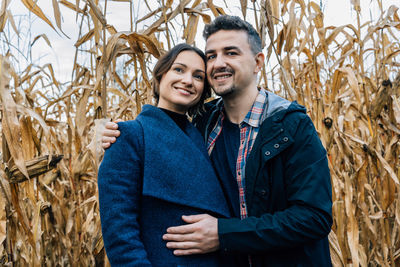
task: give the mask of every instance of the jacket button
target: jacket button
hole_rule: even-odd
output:
[[[288,137],[284,137],[283,140],[285,142],[289,141],[288,140]]]
[[[278,149],[276,148],[279,148],[279,144],[275,144],[274,147],[274,148]]]
[[[271,154],[270,151],[266,151],[265,154],[267,156],[269,156]]]

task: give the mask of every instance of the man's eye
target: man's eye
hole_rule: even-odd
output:
[[[226,53],[228,54],[226,55],[237,55],[237,52],[232,51],[230,51]]]
[[[210,60],[215,58],[215,55],[208,55],[207,58],[207,60]]]

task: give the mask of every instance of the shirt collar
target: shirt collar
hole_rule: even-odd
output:
[[[240,124],[241,126],[244,122],[245,123],[253,127],[259,127],[263,121],[264,119],[263,117],[265,113],[264,111],[266,110],[268,101],[267,102],[268,96],[268,95],[265,89],[261,88],[259,91],[254,103],[244,119]],[[224,112],[225,114],[225,111],[223,103],[222,98],[217,102],[217,109],[218,109],[220,113],[220,117],[225,117]]]
[[[263,120],[262,118],[265,110],[267,106],[267,93],[265,89],[260,89],[258,94],[250,110],[247,114],[242,123],[246,123],[251,126],[254,127],[259,127],[261,124]]]

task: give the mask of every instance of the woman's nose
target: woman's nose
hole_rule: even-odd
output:
[[[184,73],[184,74],[182,78],[182,82],[184,82],[186,84],[191,85],[193,81],[193,78],[191,73],[188,72]]]

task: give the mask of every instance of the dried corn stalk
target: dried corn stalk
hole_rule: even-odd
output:
[[[102,151],[99,141],[99,130],[107,119],[101,119],[106,108],[108,118],[134,119],[144,103],[152,103],[151,88],[151,69],[157,57],[173,44],[184,41],[194,44],[201,34],[200,23],[209,21],[216,16],[232,12],[226,4],[215,1],[164,1],[164,5],[150,7],[149,2],[144,2],[146,13],[137,18],[132,15],[131,32],[117,32],[117,26],[107,19],[107,1],[52,1],[57,30],[61,30],[63,8],[74,10],[82,29],[75,43],[76,51],[73,76],[69,83],[59,83],[50,63],[38,67],[29,61],[19,74],[11,65],[19,63],[9,57],[2,56],[0,73],[2,140],[0,183],[2,190],[0,197],[0,263],[18,266],[35,265],[51,266],[58,265],[78,266],[109,265],[104,253],[98,209],[96,178]],[[306,106],[328,153],[333,189],[333,207],[334,223],[329,237],[333,266],[395,266],[400,264],[400,202],[399,186],[400,166],[400,110],[399,41],[400,21],[397,7],[391,6],[386,12],[382,8],[382,1],[370,1],[381,9],[381,15],[377,21],[360,24],[360,1],[351,1],[356,12],[354,25],[331,26],[326,24],[318,1],[291,0],[273,0],[269,1],[236,1],[228,4],[239,8],[243,17],[256,26],[266,47],[267,60],[258,84]],[[3,1],[0,10],[0,34],[9,25],[14,32],[19,31],[8,7],[9,1]],[[24,0],[24,5],[33,13],[55,29],[48,15],[44,15],[39,2]],[[42,37],[50,47],[52,42],[42,33],[34,38],[33,43]],[[137,2],[126,0],[124,4],[131,8]],[[252,14],[243,8],[255,7]],[[53,156],[51,160],[48,155],[64,155],[62,159]],[[279,65],[271,65],[275,57]],[[56,164],[50,163],[56,159],[60,161]]]

